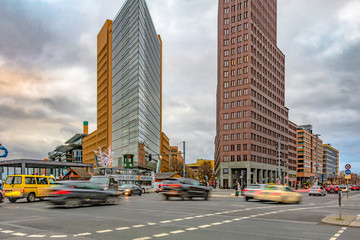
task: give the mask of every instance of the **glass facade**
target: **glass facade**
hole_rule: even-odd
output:
[[[134,154],[134,167],[139,167],[138,163],[139,159],[139,144],[145,144],[147,152],[153,154],[154,159],[160,151],[160,100],[161,96],[160,91],[160,42],[151,19],[145,0],[127,0],[113,21],[113,76],[112,87],[113,93],[112,100],[113,104],[112,109],[112,128],[113,166],[121,166],[124,154]],[[145,162],[146,167],[153,170],[155,169],[155,163]]]

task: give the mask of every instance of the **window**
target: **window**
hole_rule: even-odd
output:
[[[236,59],[232,59],[231,61],[231,65],[234,66],[235,66],[236,61],[234,60]]]
[[[229,98],[228,93],[227,91],[225,94],[224,92],[224,98],[227,99]]]
[[[248,116],[248,112],[247,111],[243,111],[243,117],[247,117]]]
[[[224,8],[224,14],[229,14],[229,8]]]
[[[224,3],[229,3],[229,0],[224,0]]]
[[[244,52],[247,52],[248,50],[248,45],[244,45]]]
[[[238,14],[238,21],[241,21],[242,19],[242,14]]]
[[[238,43],[242,42],[242,36],[238,36],[237,39]]]
[[[228,124],[224,124],[224,130],[228,130],[229,128]]]
[[[231,33],[235,33],[236,28],[234,27],[231,28]]]
[[[242,58],[240,57],[237,58],[238,64],[241,64],[242,60]],[[241,81],[241,80],[240,79],[240,81]]]
[[[244,133],[243,136],[244,139],[247,139],[247,133]],[[244,150],[245,150],[245,149],[244,148]]]
[[[248,22],[244,23],[244,30],[248,29],[248,23],[246,23]]]
[[[235,87],[236,85],[236,84],[235,80],[232,80],[231,83],[231,87]]]
[[[228,174],[229,172],[228,168],[223,168],[223,174]],[[228,156],[224,156],[224,161],[227,161],[228,160]]]
[[[241,75],[241,68],[238,68],[237,71],[237,75]]]
[[[237,125],[237,129],[241,129],[241,122],[238,122]]]
[[[47,178],[39,177],[36,178],[37,184],[46,185],[48,184]]]
[[[228,71],[224,71],[224,77],[227,78],[228,76]]]
[[[244,19],[247,19],[248,17],[248,12],[245,12],[244,15]]]
[[[239,110],[237,113],[237,118],[241,118],[241,112]]]
[[[240,151],[241,149],[241,144],[237,144],[237,151]]]
[[[235,112],[232,112],[231,115],[231,119],[235,119]]]
[[[238,51],[236,52],[241,53],[242,51],[242,47],[240,45],[237,49]]]
[[[235,76],[235,70],[233,70],[235,69],[231,70],[231,76]]]
[[[241,90],[237,90],[237,96],[241,96]]]
[[[229,45],[229,41],[230,40],[226,39],[224,41],[224,46],[228,46]]]
[[[224,21],[225,26],[227,24],[229,24],[229,18],[225,18]]]
[[[242,29],[242,25],[240,23],[237,27],[237,30],[239,33]]]
[[[237,129],[235,127],[235,123],[233,123],[232,122],[231,127],[232,130]]]
[[[248,33],[244,34],[244,41],[247,41],[248,39],[248,34],[246,34]]]
[[[25,177],[25,184],[37,184],[35,182],[35,178],[33,177]]]
[[[244,63],[247,63],[248,61],[248,56],[245,56],[244,59]]]
[[[229,86],[229,82],[227,81],[225,82],[224,83],[224,88],[228,88]]]
[[[248,94],[248,89],[244,89],[243,91],[245,96],[246,95]]]
[[[228,149],[228,145],[224,145],[224,151],[227,152],[229,148]]]
[[[230,61],[226,60],[224,62],[224,67],[228,67],[229,66],[229,62]]]
[[[224,32],[225,35],[229,35],[229,29],[225,29]]]
[[[235,48],[233,48],[231,49],[231,53],[233,56],[236,52],[235,53]]]
[[[241,107],[241,101],[239,101],[241,100],[237,101],[237,107]]]
[[[21,184],[22,182],[22,177],[20,176],[15,176],[13,182],[13,184]]]
[[[224,56],[229,56],[229,51],[228,50],[224,50]]]
[[[248,67],[244,67],[244,74],[248,73]]]
[[[231,39],[231,43],[234,44],[236,43],[236,38],[234,37],[232,38]]]
[[[247,150],[247,144],[243,144],[243,150]]]
[[[239,87],[242,83],[241,84],[241,79],[239,79],[237,80],[237,84]]]
[[[228,114],[226,112],[224,115],[224,119],[227,120],[228,118]]]
[[[241,140],[241,133],[238,133],[237,136],[237,140]]]
[[[231,140],[235,140],[235,134],[231,134]]]
[[[235,108],[235,102],[231,102],[231,108]]]
[[[224,109],[228,109],[228,103],[224,103]]]
[[[243,101],[243,106],[247,106],[248,105],[248,101],[246,100]]]
[[[224,141],[228,141],[229,137],[228,139],[229,135],[227,134],[225,134],[224,137]]]
[[[244,78],[244,84],[248,84],[248,78]]]

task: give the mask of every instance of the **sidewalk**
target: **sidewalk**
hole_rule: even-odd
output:
[[[360,227],[360,215],[354,216],[349,215],[345,216],[342,216],[342,218],[340,221],[339,216],[330,216],[325,218],[320,221],[323,223],[333,225],[341,226],[356,227]]]
[[[235,194],[235,190],[233,189],[217,189],[219,188],[215,189],[211,191],[211,195],[209,195],[213,198],[243,198],[243,196],[240,196],[236,197]]]

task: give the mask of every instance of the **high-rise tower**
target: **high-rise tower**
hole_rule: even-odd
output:
[[[243,181],[248,184],[258,182],[258,183],[283,181],[288,175],[296,176],[296,164],[292,161],[288,163],[289,132],[288,110],[285,106],[285,55],[277,48],[277,0],[219,0],[218,25],[218,73],[217,96],[217,112],[215,150],[215,173],[220,185],[225,188],[231,187],[235,181]],[[281,175],[278,179],[278,152],[277,143],[280,138]]]
[[[113,22],[113,39],[112,43],[113,49],[112,53],[113,59],[112,64],[113,68],[112,91],[112,124],[113,166],[121,166],[123,162],[123,158],[124,154],[134,154],[134,167],[144,168],[154,170],[155,166],[154,161],[150,162],[145,158],[146,153],[153,154],[153,159],[158,156],[154,154],[160,153],[161,113],[161,61],[160,57],[161,45],[161,41],[156,32],[148,9],[145,0],[127,0],[118,13]]]

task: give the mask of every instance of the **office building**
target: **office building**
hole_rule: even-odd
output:
[[[256,0],[251,1],[235,0],[219,0],[218,17],[218,72],[217,95],[217,113],[215,147],[215,176],[221,188],[230,188],[236,180],[243,181],[247,184],[258,182],[258,183],[277,182],[285,183],[287,175],[296,175],[292,161],[292,170],[289,169],[289,129],[288,110],[285,106],[285,56],[277,46],[277,0],[266,1]],[[278,164],[279,160],[277,144],[280,138],[280,175]]]
[[[335,179],[339,177],[339,151],[329,144],[323,144],[323,156],[324,172],[323,176],[324,182],[327,181],[330,183],[334,183]]]
[[[139,157],[139,148],[143,148],[145,152],[152,155],[155,160],[160,152],[161,122],[161,39],[157,34],[154,26],[147,6],[145,0],[127,0],[122,7],[115,18],[112,25],[113,34],[112,45],[112,131],[113,163],[113,167],[119,166],[123,166],[123,156],[127,154],[134,154],[134,167],[155,170],[156,166],[156,161],[149,161],[146,157]]]
[[[316,180],[316,172],[318,175],[318,179],[323,173],[323,141],[319,138],[319,134],[313,134],[312,127],[311,125],[302,125],[297,127],[297,179],[302,185],[307,184],[313,184]],[[315,167],[318,165],[318,168]]]

